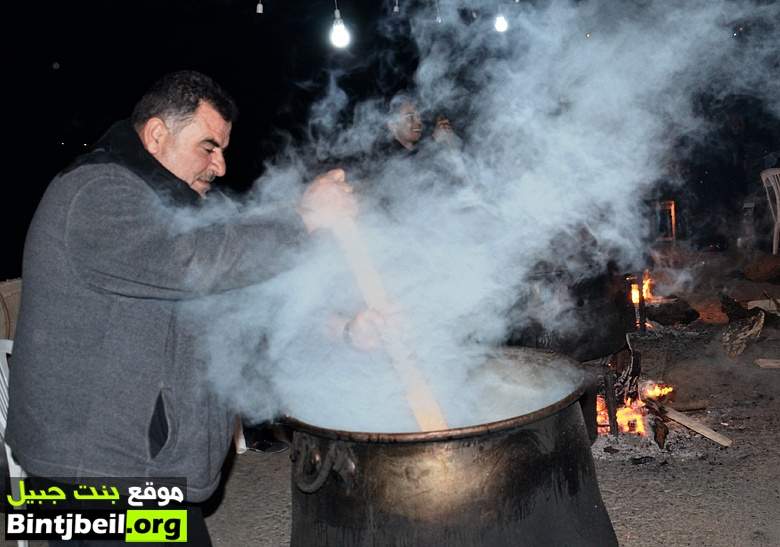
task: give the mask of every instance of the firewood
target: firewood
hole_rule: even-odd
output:
[[[780,298],[776,298],[771,295],[766,292],[768,291],[762,291],[763,295],[773,303],[775,312],[780,312]]]
[[[754,300],[748,301],[746,305],[749,310],[752,310],[757,308],[763,310],[765,313],[765,326],[769,326],[776,327],[780,326],[780,300],[771,296],[766,291],[762,291],[766,299]]]
[[[721,304],[721,309],[727,316],[730,322],[732,322],[753,317],[761,311],[755,308],[751,309],[748,309],[744,307],[736,300],[721,292],[719,293],[719,297]]]
[[[645,402],[646,406],[652,410],[657,414],[674,421],[725,447],[731,446],[733,442],[731,439],[713,430],[697,420],[662,404],[655,401],[650,400]]]
[[[772,255],[761,253],[756,256],[754,260],[744,268],[744,273],[746,278],[752,281],[763,282],[771,282],[776,279],[780,278],[780,255]]]
[[[724,330],[721,336],[721,340],[728,357],[735,358],[739,355],[746,349],[748,342],[757,339],[764,325],[765,314],[760,308],[755,316],[735,321],[727,326]]]
[[[665,326],[669,326],[681,323],[686,324],[690,323],[699,318],[700,314],[694,309],[684,300],[676,296],[665,301],[654,302],[648,305],[647,310],[647,317],[651,320]]]
[[[769,369],[780,369],[780,359],[771,359],[759,358],[754,361],[760,368]]]
[[[614,436],[619,436],[619,430],[616,416],[617,408],[617,404],[615,395],[614,380],[613,375],[611,370],[606,370],[604,376],[605,398],[607,407],[607,411],[609,422],[610,433]]]
[[[668,428],[661,418],[657,417],[651,417],[650,424],[652,429],[654,433],[654,439],[658,446],[663,450],[665,443],[668,433]]]

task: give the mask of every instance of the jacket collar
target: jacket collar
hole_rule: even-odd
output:
[[[74,163],[64,170],[63,174],[85,165],[115,163],[127,168],[142,179],[164,202],[179,205],[197,206],[201,200],[196,192],[191,189],[187,183],[177,177],[156,160],[144,147],[138,135],[128,120],[122,120],[114,124],[100,139],[88,153],[76,159]]]

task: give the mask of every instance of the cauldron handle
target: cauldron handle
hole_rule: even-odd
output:
[[[293,438],[291,457],[295,466],[293,477],[296,485],[303,493],[314,493],[323,486],[332,472],[336,473],[349,488],[352,484],[356,468],[354,457],[350,449],[339,443],[331,442],[323,459],[321,455],[318,442],[312,440],[311,436],[295,432]],[[314,478],[310,481],[304,480],[308,462],[319,467]]]
[[[586,372],[585,379],[583,383],[584,390],[579,399],[579,402],[588,434],[591,444],[595,441],[598,436],[598,428],[596,414],[596,406],[599,381],[598,376],[585,368]]]

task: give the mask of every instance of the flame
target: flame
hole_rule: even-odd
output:
[[[628,399],[625,406],[617,409],[617,420],[619,428],[621,432],[628,432],[635,433],[641,436],[646,435],[644,404],[640,399],[634,400]]]
[[[632,302],[634,305],[638,305],[640,300],[639,285],[637,284],[631,284],[631,298]]]
[[[616,416],[618,428],[621,433],[631,433],[643,436],[647,436],[647,409],[642,399],[655,399],[667,395],[673,391],[673,386],[651,383],[647,383],[641,390],[641,395],[639,399],[626,399],[623,405],[617,409]],[[609,434],[609,416],[605,398],[599,394],[596,403],[598,433]]]
[[[642,297],[646,303],[661,303],[668,300],[666,297],[653,294],[653,289],[656,283],[652,276],[650,274],[649,270],[645,270],[642,277]],[[638,303],[638,296],[634,303]],[[633,300],[633,293],[632,298]]]
[[[642,277],[641,292],[641,297],[646,301],[650,301],[655,298],[652,292],[651,286],[652,280],[648,270],[645,270]],[[638,283],[631,283],[631,300],[634,305],[638,305],[640,301],[640,288]]]
[[[621,433],[633,433],[642,436],[646,436],[645,414],[643,411],[645,404],[640,400],[631,400],[629,399],[624,406],[617,409],[616,414],[618,428]],[[597,398],[597,423],[599,432],[605,434],[609,432],[609,417],[605,400],[600,394]]]
[[[598,432],[602,434],[609,433],[609,419],[608,412],[606,404],[605,399],[602,395],[598,395],[596,402],[597,424]]]
[[[645,301],[651,301],[654,297],[651,290],[651,284],[652,278],[651,278],[648,270],[645,270],[643,275],[642,288],[642,296]]]
[[[667,395],[675,389],[673,387],[668,385],[655,384],[651,384],[643,388],[641,397],[644,399],[656,399]]]

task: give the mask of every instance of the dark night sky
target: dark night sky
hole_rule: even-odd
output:
[[[386,92],[404,84],[403,80],[385,82],[389,89],[378,89],[373,53],[385,45],[377,35],[376,21],[388,8],[383,1],[341,0],[339,8],[353,31],[353,42],[348,51],[335,51],[326,40],[333,18],[333,0],[264,0],[265,14],[255,14],[256,0],[195,0],[112,2],[90,0],[78,2],[47,2],[31,4],[20,18],[26,31],[23,45],[21,98],[30,135],[24,139],[25,161],[16,183],[4,193],[13,207],[2,216],[0,228],[6,242],[0,267],[0,280],[20,275],[23,239],[37,203],[51,178],[104,132],[113,121],[128,116],[134,104],[149,84],[166,72],[186,68],[200,70],[214,77],[234,95],[241,111],[228,152],[228,174],[222,182],[233,189],[242,190],[262,171],[263,161],[277,153],[285,140],[279,137],[279,130],[299,139],[309,106],[323,91],[329,70],[341,69],[350,74],[339,82],[356,97]],[[404,60],[411,69],[397,72],[413,73],[413,53]]]
[[[46,0],[25,5],[26,13],[6,17],[6,23],[22,30],[12,52],[21,69],[19,78],[6,78],[6,82],[21,93],[19,104],[7,103],[21,119],[18,125],[5,126],[24,128],[13,149],[14,176],[4,185],[0,229],[4,241],[0,271],[0,280],[21,275],[21,259],[24,237],[38,201],[52,177],[95,140],[116,120],[128,116],[136,100],[153,81],[166,72],[186,68],[201,70],[219,80],[235,97],[241,110],[228,151],[228,173],[222,184],[237,190],[245,189],[262,171],[264,161],[274,156],[288,142],[280,133],[301,139],[309,106],[323,92],[329,73],[334,70],[347,74],[338,81],[353,99],[381,95],[387,96],[408,85],[416,65],[415,49],[401,38],[391,42],[377,32],[377,21],[391,10],[393,0],[340,0],[339,7],[353,34],[353,43],[347,51],[335,51],[326,40],[333,18],[333,0],[264,0],[265,14],[255,14],[256,0],[135,0],[131,2],[95,1],[66,2]],[[716,170],[703,163],[694,178],[701,179]],[[429,7],[431,0],[401,0],[402,8],[415,4]],[[393,19],[402,29],[404,18]]]

